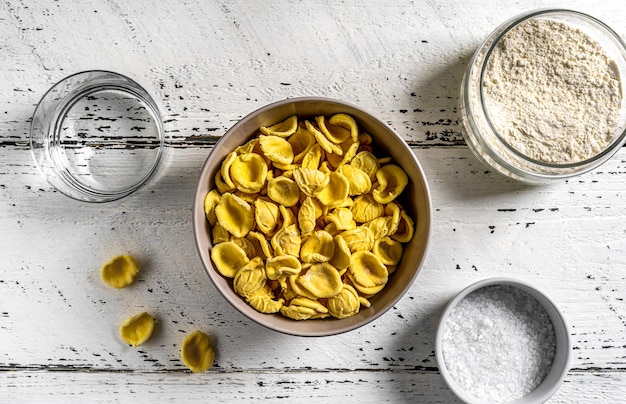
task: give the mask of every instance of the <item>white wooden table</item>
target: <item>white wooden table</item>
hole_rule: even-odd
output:
[[[592,14],[626,37],[626,2],[476,0],[406,1],[177,1],[67,0],[35,2],[8,0],[0,5],[0,310],[0,402],[89,402],[236,401],[379,403],[384,402],[455,402],[438,371],[433,352],[435,326],[445,302],[473,281],[494,276],[512,276],[532,283],[552,297],[566,315],[573,339],[573,358],[567,378],[551,403],[624,402],[626,391],[626,150],[593,173],[544,187],[526,187],[497,176],[478,163],[464,143],[458,121],[458,90],[466,62],[482,39],[502,21],[531,8],[563,6]],[[432,244],[424,268],[407,295],[383,317],[356,331],[328,338],[302,338],[278,334],[253,323],[234,310],[213,288],[196,253],[191,226],[191,202],[199,170],[216,140],[242,116],[272,101],[303,95],[328,96],[360,104],[390,124],[408,141],[427,172],[435,210]],[[28,146],[29,121],[37,101],[54,82],[74,72],[90,69],[114,70],[137,80],[155,97],[165,116],[165,126],[175,145],[163,176],[154,184],[118,202],[89,204],[70,200],[49,186],[36,170]],[[205,374],[190,374],[179,358],[180,345],[186,333],[201,329],[214,337],[218,352],[214,368]],[[126,290],[112,290],[100,281],[98,270],[103,261],[122,253],[131,253],[147,264],[139,280]],[[125,317],[146,309],[157,315],[157,330],[149,342],[135,350],[120,341],[117,329]]]

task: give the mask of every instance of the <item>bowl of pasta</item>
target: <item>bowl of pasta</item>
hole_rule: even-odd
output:
[[[358,106],[338,100],[318,97],[302,97],[274,102],[245,116],[223,135],[209,155],[201,171],[194,197],[193,214],[194,235],[200,258],[213,284],[228,302],[248,318],[275,331],[297,336],[329,336],[353,330],[380,317],[403,297],[413,284],[425,260],[430,239],[432,211],[430,193],[423,169],[407,143],[385,123]]]

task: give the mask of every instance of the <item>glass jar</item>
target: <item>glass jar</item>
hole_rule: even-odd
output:
[[[577,11],[554,9],[549,9],[529,12],[511,19],[500,26],[487,37],[474,54],[468,66],[463,79],[460,96],[461,123],[464,130],[463,134],[467,144],[478,159],[497,172],[513,179],[532,184],[543,184],[585,173],[598,167],[614,155],[622,146],[626,138],[626,104],[623,97],[623,88],[620,77],[620,92],[621,102],[616,130],[607,145],[598,153],[582,160],[573,162],[555,163],[537,160],[508,142],[504,136],[495,128],[490,111],[485,101],[484,82],[487,67],[494,50],[510,31],[524,22],[535,19],[546,19],[562,23],[581,31],[599,44],[609,57],[613,59],[617,71],[622,76],[626,71],[626,44],[613,30],[597,19]]]

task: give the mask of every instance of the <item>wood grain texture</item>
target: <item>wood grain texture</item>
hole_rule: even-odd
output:
[[[534,284],[551,297],[565,314],[573,339],[571,371],[551,402],[620,402],[626,394],[626,186],[626,151],[621,151],[598,171],[543,187],[526,187],[502,178],[480,164],[465,146],[458,122],[458,90],[466,63],[479,42],[501,22],[526,9],[559,5],[591,13],[624,35],[626,4],[589,4],[585,2],[528,2],[444,1],[350,2],[278,0],[270,4],[238,1],[184,2],[60,1],[43,4],[9,0],[0,5],[0,56],[0,201],[0,401],[60,402],[161,401],[177,399],[313,402],[454,402],[439,373],[433,351],[436,322],[447,301],[468,284],[491,276],[512,276]],[[409,292],[393,309],[371,324],[347,334],[324,338],[300,338],[278,334],[252,323],[229,306],[210,283],[196,252],[191,223],[192,198],[200,169],[218,138],[242,116],[272,101],[303,95],[328,96],[360,104],[394,128],[411,146],[427,174],[435,208],[432,245],[421,273]],[[70,199],[51,188],[38,173],[27,146],[30,117],[39,98],[54,82],[73,72],[96,68],[120,72],[140,82],[158,100],[170,140],[167,163],[156,181],[125,199],[105,204],[85,204]],[[218,352],[215,368],[203,375],[189,375],[178,355],[185,334],[199,329],[213,335]],[[133,253],[145,269],[136,283],[124,290],[111,290],[99,280],[98,267],[115,254]],[[148,343],[134,350],[121,342],[116,332],[124,317],[148,310],[158,319],[155,333]]]
[[[238,372],[206,373],[202,375],[190,375],[178,373],[134,373],[40,372],[26,371],[11,375],[4,380],[7,400],[29,398],[31,402],[72,403],[82,403],[86,401],[97,403],[128,400],[168,402],[173,401],[250,402],[283,402],[307,404],[313,402],[335,402],[339,396],[343,400],[370,404],[415,402],[434,403],[455,403],[455,396],[441,384],[441,375],[416,371],[347,372],[330,370],[322,372],[266,372],[246,373]],[[563,387],[551,398],[550,403],[595,402],[620,402],[626,392],[624,375],[618,373],[598,377],[583,373],[573,373],[565,380]]]

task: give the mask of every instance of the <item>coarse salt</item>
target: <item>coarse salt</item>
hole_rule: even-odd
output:
[[[479,399],[491,402],[507,402],[523,397],[535,389],[543,380],[549,371],[556,353],[556,340],[554,328],[547,312],[533,296],[518,288],[505,285],[501,286],[487,286],[471,293],[463,299],[453,308],[445,322],[442,343],[442,350],[445,365],[450,375],[461,389]]]

